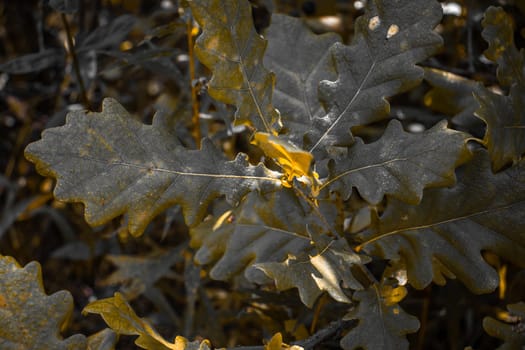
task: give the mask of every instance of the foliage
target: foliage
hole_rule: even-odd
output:
[[[484,39],[490,44],[485,53],[486,57],[498,64],[497,76],[501,86],[510,89],[507,96],[494,94],[481,86],[476,90],[476,96],[480,105],[477,115],[488,125],[484,140],[491,155],[494,170],[497,171],[510,162],[518,162],[525,149],[524,137],[525,133],[523,126],[525,120],[522,111],[522,105],[525,94],[525,78],[523,68],[525,51],[518,52],[514,44],[512,22],[508,21],[508,17],[502,9],[492,7],[487,10],[483,23],[485,28],[483,32]]]
[[[435,27],[442,21],[442,7],[436,0],[371,0],[356,20],[350,43],[335,33],[314,34],[307,21],[274,13],[267,29],[255,24],[257,4],[242,0],[190,0],[177,8],[175,24],[154,28],[129,52],[119,51],[135,29],[135,17],[125,13],[73,42],[66,15],[82,14],[82,5],[74,1],[53,1],[49,4],[60,13],[68,39],[69,58],[84,109],[69,111],[63,125],[45,128],[40,139],[26,146],[24,154],[41,175],[55,178],[54,199],[83,205],[84,219],[102,233],[89,233],[81,245],[87,252],[78,258],[105,270],[105,278],[95,277],[100,293],[85,300],[82,315],[99,314],[108,327],[88,337],[78,334],[64,340],[57,334],[71,313],[71,295],[64,291],[45,296],[38,263],[32,262],[22,269],[13,258],[1,256],[0,310],[10,317],[0,317],[0,345],[15,348],[14,342],[23,340],[25,347],[113,349],[121,335],[137,336],[134,344],[145,349],[211,349],[210,338],[215,346],[234,346],[243,342],[224,334],[225,329],[238,328],[237,337],[249,323],[256,323],[257,336],[243,339],[267,343],[261,349],[309,349],[318,348],[407,349],[415,341],[420,349],[428,321],[428,304],[418,318],[410,298],[455,279],[474,294],[492,293],[497,288],[505,296],[507,269],[525,269],[525,117],[524,52],[516,47],[511,17],[502,8],[488,7],[482,21],[482,38],[489,44],[484,57],[497,65],[497,89],[431,66],[445,43]],[[168,90],[156,99],[157,113],[150,119],[133,115],[115,98],[105,97],[98,112],[91,112],[97,78],[87,69],[103,55],[115,58],[99,76],[109,75],[126,63],[177,81],[176,93]],[[4,74],[27,74],[67,64],[56,47],[0,64]],[[507,306],[518,320],[511,326],[487,317],[482,323],[488,334],[507,341],[501,348],[523,346],[523,302]],[[187,77],[168,56],[176,52],[156,45],[166,32],[175,35],[181,27],[186,41]],[[403,113],[396,113],[396,102],[416,96],[429,108],[418,107],[415,120],[425,124],[423,132],[415,132]],[[30,212],[34,198],[20,202],[0,216],[0,238],[17,219]],[[157,310],[149,319],[138,317],[130,301],[140,310],[151,302]],[[70,244],[79,243],[74,235],[63,235]],[[424,117],[436,111],[440,120]],[[208,83],[195,76],[210,74]],[[204,66],[193,63],[193,53]],[[109,274],[108,261],[117,269]]]
[[[120,293],[115,293],[114,297],[100,300],[91,303],[84,309],[83,313],[96,313],[101,315],[110,328],[118,334],[135,335],[140,336],[134,341],[138,346],[145,349],[165,350],[170,349],[192,349],[205,350],[210,349],[207,340],[200,343],[189,343],[184,337],[177,337],[174,343],[170,343],[164,339],[151,327],[148,322],[138,317]]]
[[[159,118],[154,118],[153,125],[149,126],[134,122],[118,102],[111,99],[104,99],[103,112],[87,116],[84,112],[69,113],[64,127],[45,131],[42,141],[31,144],[26,150],[28,159],[38,163],[38,170],[43,174],[55,176],[61,180],[55,191],[56,198],[68,201],[82,201],[86,208],[86,220],[93,225],[100,225],[121,214],[127,213],[129,233],[140,236],[152,218],[170,206],[181,203],[188,224],[195,224],[205,214],[207,203],[223,194],[233,205],[249,191],[280,182],[273,174],[261,165],[257,167],[250,166],[245,156],[240,154],[234,161],[229,161],[208,141],[204,141],[200,150],[188,150],[178,144],[172,135],[167,134]],[[186,196],[189,191],[194,192],[195,196]],[[120,134],[115,135],[115,130],[119,130]]]
[[[525,315],[525,304],[521,301],[520,303],[508,305],[508,309],[510,313],[509,321],[515,324],[507,324],[490,317],[486,317],[483,322],[483,326],[486,331],[493,336],[505,340],[505,343],[497,349],[503,350],[523,348],[525,345],[525,341],[523,319]]]
[[[0,275],[2,282],[0,286],[0,346],[4,349],[36,348],[43,349],[72,349],[85,348],[87,342],[85,336],[78,334],[63,340],[59,333],[70,316],[73,308],[73,302],[71,294],[65,290],[49,296],[44,293],[40,265],[34,261],[23,268],[11,257],[0,257]]]

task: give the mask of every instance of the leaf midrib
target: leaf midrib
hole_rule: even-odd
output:
[[[427,224],[410,227],[402,228],[383,233],[364,242],[357,246],[355,250],[361,250],[365,246],[385,238],[401,233],[408,231],[413,231],[430,228],[437,226],[454,222],[464,220],[470,219],[480,215],[489,214],[493,214],[498,211],[505,210],[510,208],[521,204],[525,204],[525,199],[522,199],[510,204],[491,207],[487,209],[481,210],[468,214]]]
[[[351,107],[357,98],[360,94],[365,84],[372,73],[374,69],[377,62],[377,57],[372,63],[364,78],[360,84],[356,92],[350,101],[336,119],[330,126],[322,135],[316,143],[309,151],[311,153],[319,146],[321,142],[332,130],[336,126],[340,120],[347,112]]]
[[[257,112],[265,128],[266,132],[271,133],[271,128],[266,120],[261,108],[259,101],[253,90],[251,83],[251,81],[248,76],[243,58],[246,49],[245,47],[242,51],[238,44],[236,32],[232,28],[230,25],[229,29],[232,36],[233,42],[236,50],[239,57],[239,64],[244,81],[247,83],[248,89],[251,99],[252,99],[257,110]],[[239,20],[240,6],[236,6],[236,10],[235,21]],[[250,40],[256,29],[250,28],[249,32]],[[225,1],[221,2],[223,8],[225,14],[227,12],[224,8]],[[255,38],[256,43],[257,38]],[[249,41],[248,39],[246,45]]]
[[[282,180],[275,178],[250,175],[219,174],[203,173],[187,172],[170,169],[155,167],[150,167],[139,164],[124,162],[107,162],[94,158],[82,156],[67,154],[67,158],[74,158],[86,161],[91,161],[103,164],[109,166],[118,166],[129,167],[147,171],[156,172],[167,173],[175,175],[187,176],[218,178],[243,179],[263,180],[275,182],[280,184]]]

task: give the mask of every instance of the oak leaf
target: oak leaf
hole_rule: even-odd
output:
[[[487,293],[493,291],[498,285],[498,273],[483,259],[482,251],[490,251],[511,261],[520,266],[525,266],[525,242],[524,238],[525,216],[525,181],[524,162],[497,174],[491,172],[487,152],[481,149],[474,152],[474,158],[459,169],[457,185],[450,188],[434,188],[425,190],[422,201],[417,206],[404,203],[392,198],[381,216],[373,222],[371,228],[356,237],[363,243],[356,249],[363,249],[371,255],[395,261],[402,261],[406,267],[409,283],[420,290],[433,281],[441,285],[446,282],[445,277],[457,278],[475,293]]]
[[[66,349],[71,350],[86,349],[87,343],[85,336],[77,334],[63,340],[60,333],[73,311],[73,299],[70,293],[66,291],[60,291],[48,296],[44,292],[40,263],[32,262],[22,268],[14,258],[0,255],[0,348],[5,350],[34,349],[51,350]]]
[[[92,225],[100,225],[122,214],[128,214],[128,232],[139,236],[154,217],[169,207],[179,203],[182,207],[188,225],[197,224],[205,213],[207,206],[214,198],[224,195],[230,203],[235,204],[248,192],[258,189],[270,189],[280,184],[280,175],[266,169],[263,165],[253,166],[249,164],[245,155],[240,154],[231,162],[207,139],[203,139],[201,150],[189,150],[180,145],[175,136],[166,131],[160,116],[155,116],[152,125],[143,124],[133,119],[117,101],[108,98],[103,101],[102,112],[89,114],[82,111],[70,112],[64,126],[45,130],[40,141],[31,143],[26,149],[25,156],[35,164],[41,174],[58,178],[54,194],[57,199],[85,203],[85,219]]]
[[[487,333],[494,337],[496,337],[505,341],[497,350],[504,350],[523,349],[525,346],[525,302],[519,302],[519,303],[507,305],[507,309],[509,310],[509,319],[514,321],[508,324],[490,317],[485,317],[483,320],[483,327]]]
[[[354,186],[363,198],[373,204],[379,203],[385,195],[393,196],[408,203],[416,204],[421,200],[424,188],[428,187],[447,186],[454,184],[455,180],[454,168],[469,158],[469,153],[466,146],[468,135],[448,128],[446,121],[441,122],[423,133],[415,134],[404,132],[400,122],[392,120],[381,138],[373,143],[365,144],[357,138],[355,144],[349,149],[347,154],[331,162],[330,177],[320,188],[329,187],[331,191],[338,191],[347,200],[351,194]]]
[[[409,344],[404,335],[416,332],[419,327],[419,321],[415,317],[408,314],[397,304],[385,299],[385,294],[380,290],[380,286],[374,286],[366,290],[356,291],[352,298],[360,303],[344,317],[345,319],[354,320],[358,320],[357,326],[348,333],[341,341],[342,348],[346,350],[353,350],[358,348],[362,348],[366,350],[383,349],[408,349]]]
[[[506,165],[519,161],[525,153],[525,104],[525,50],[518,51],[514,43],[512,21],[509,15],[501,8],[489,7],[486,12],[482,23],[484,28],[482,35],[489,44],[489,48],[484,52],[485,56],[498,64],[497,76],[501,85],[509,88],[509,95],[496,94],[480,84],[475,91],[475,96],[480,106],[475,114],[487,124],[484,141],[490,153],[494,171],[499,171]]]
[[[312,307],[319,296],[325,291],[334,299],[343,303],[352,303],[344,289],[355,290],[362,290],[363,286],[352,274],[351,270],[354,265],[361,265],[367,262],[366,258],[360,256],[351,250],[345,240],[335,240],[316,249],[310,249],[297,256],[289,255],[284,262],[274,262],[260,263],[255,265],[275,281],[276,288],[281,291],[297,287],[302,302],[308,307]]]
[[[441,5],[435,0],[378,0],[369,2],[365,14],[356,20],[354,37],[350,46],[336,43],[332,48],[338,74],[337,81],[322,81],[319,88],[321,99],[327,107],[327,114],[314,120],[312,131],[307,135],[308,143],[307,149],[311,152],[333,145],[338,146],[350,146],[354,141],[350,127],[366,124],[383,119],[389,114],[389,104],[387,98],[416,86],[423,78],[423,69],[415,65],[435,53],[442,43],[442,38],[432,30],[439,22],[442,16]]]
[[[294,194],[292,189],[283,188],[282,190],[264,195],[254,192],[250,193],[239,207],[232,211],[226,213],[226,217],[211,227],[207,222],[191,231],[192,238],[191,246],[198,249],[194,259],[200,264],[214,264],[209,274],[213,279],[224,280],[232,278],[242,273],[249,281],[262,284],[269,282],[269,278],[254,265],[259,263],[276,261],[281,262],[290,254],[297,254],[310,248],[310,238],[307,231],[307,224],[319,224],[317,218],[311,214],[312,209],[303,203]]]
[[[195,50],[197,56],[202,63],[213,71],[213,75],[208,85],[208,91],[211,97],[219,101],[236,106],[237,110],[235,116],[237,123],[247,123],[255,126],[258,130],[270,133],[276,133],[280,127],[280,119],[279,112],[272,106],[272,95],[275,82],[275,75],[263,67],[263,58],[267,43],[256,31],[253,23],[250,2],[242,0],[193,0],[188,2],[192,10],[192,14],[202,28],[202,32],[196,41]]]
[[[311,130],[314,119],[323,117],[325,113],[318,97],[318,86],[321,80],[327,80],[336,79],[335,66],[329,49],[334,43],[342,41],[336,33],[329,33],[318,35],[312,33],[303,20],[279,14],[273,14],[270,25],[264,34],[269,43],[264,56],[264,65],[276,74],[276,83],[273,96],[274,105],[280,111],[285,133],[279,136],[290,140],[302,148],[304,135]]]
[[[90,303],[83,309],[83,314],[92,313],[99,314],[114,332],[121,335],[138,335],[135,344],[142,348],[149,350],[210,350],[210,345],[207,340],[200,342],[190,342],[183,337],[177,336],[174,343],[168,342],[145,320],[137,316],[131,307],[118,291],[113,297],[99,300]]]

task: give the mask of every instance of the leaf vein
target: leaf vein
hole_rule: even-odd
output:
[[[328,135],[350,108],[361,92],[365,84],[372,73],[375,67],[377,61],[375,59],[372,63],[365,76],[361,82],[356,92],[350,101],[336,119],[330,126],[323,134],[309,151],[311,153],[318,147],[323,139]]]
[[[494,213],[502,210],[506,210],[516,205],[525,204],[525,200],[521,200],[511,204],[493,207],[483,210],[478,211],[473,213],[428,224],[410,227],[402,228],[383,233],[364,242],[357,246],[355,250],[361,250],[363,246],[370,244],[384,238],[408,231],[412,231],[430,228],[436,226],[454,222],[464,220],[470,219],[481,215]]]

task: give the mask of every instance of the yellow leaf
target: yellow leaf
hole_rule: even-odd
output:
[[[279,331],[278,333],[276,333],[264,347],[264,350],[304,350],[304,348],[300,346],[296,345],[291,346],[282,342],[282,335]]]
[[[280,350],[283,348],[282,335],[281,333],[276,333],[264,347],[264,350]]]
[[[498,268],[499,284],[499,297],[502,301],[505,297],[505,295],[507,287],[506,281],[507,265],[503,264]]]
[[[317,185],[318,174],[311,170],[313,155],[310,153],[301,149],[290,143],[280,139],[276,136],[263,132],[256,132],[251,143],[261,148],[266,156],[273,159],[282,169],[285,174],[283,184],[287,187],[292,187],[293,179],[295,178],[312,186]]]
[[[383,299],[384,303],[386,306],[390,306],[394,305],[398,303],[407,295],[407,291],[405,287],[401,286],[395,287],[395,288],[389,285],[383,285],[381,288],[381,296]]]
[[[209,350],[209,341],[204,341],[198,345],[194,342],[190,342],[184,338],[179,336],[176,337],[175,343],[171,343],[167,341],[145,320],[137,316],[131,307],[120,293],[116,292],[112,298],[103,299],[90,303],[84,308],[83,313],[92,313],[99,314],[113,331],[118,334],[131,335],[139,335],[135,342],[139,347],[150,350],[177,350],[192,349],[199,345],[198,349]]]
[[[298,323],[298,321],[294,319],[290,319],[285,321],[284,322],[285,329],[287,333],[291,334],[298,340],[307,338],[310,335],[307,329],[304,324],[300,323]]]

